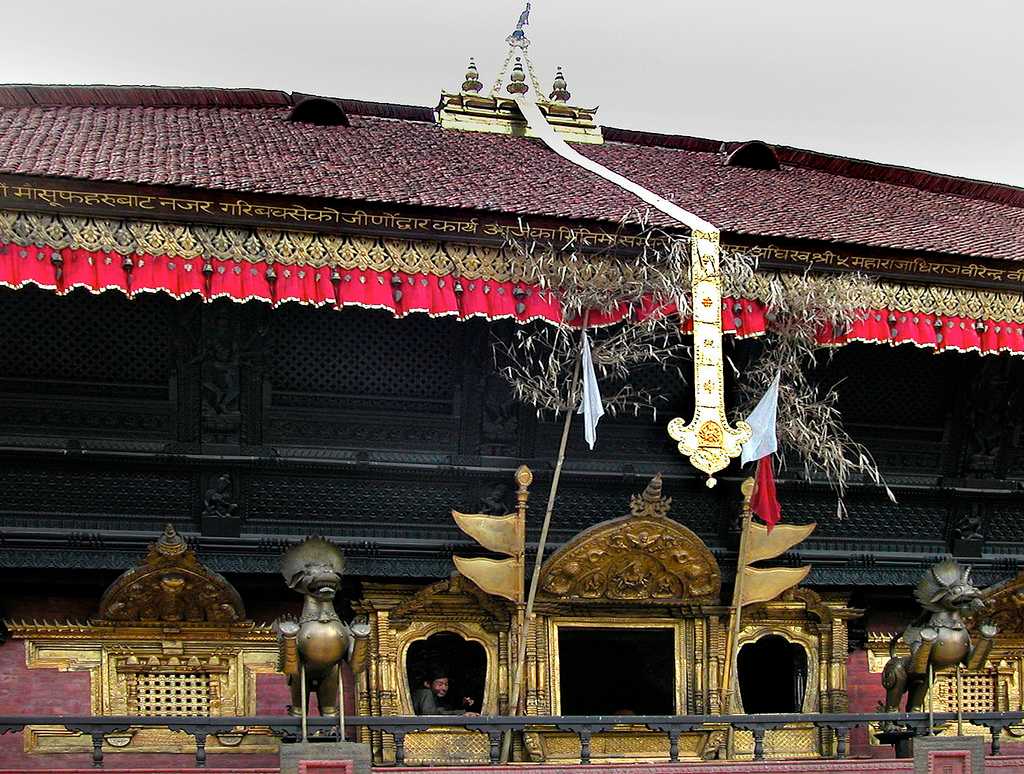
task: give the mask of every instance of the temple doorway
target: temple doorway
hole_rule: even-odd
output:
[[[768,635],[754,642],[743,645],[738,654],[738,680],[744,711],[748,714],[781,713],[801,713],[806,689],[808,668],[807,653],[803,646],[793,643],[778,635]]]
[[[564,715],[669,715],[676,713],[675,692],[676,683],[674,630],[667,628],[598,628],[558,627],[558,649],[560,712]]]
[[[483,705],[487,666],[486,651],[480,643],[469,640],[454,632],[438,632],[423,640],[419,640],[410,644],[406,657],[407,675],[411,695],[422,686],[432,672],[440,671],[445,673],[449,680],[449,690],[446,699],[451,709],[462,708],[462,697],[470,697],[475,701],[470,711],[480,712]]]

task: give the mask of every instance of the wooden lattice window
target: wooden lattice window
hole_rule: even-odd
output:
[[[979,674],[963,673],[962,681],[963,712],[991,712],[998,711],[996,687],[996,682],[993,675],[983,673]],[[955,673],[942,675],[943,691],[947,711],[957,711],[957,686]]]
[[[215,711],[218,682],[215,675],[205,671],[180,672],[169,670],[140,670],[127,673],[127,714],[149,717],[200,717],[220,714]]]

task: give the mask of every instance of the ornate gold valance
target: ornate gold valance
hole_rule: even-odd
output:
[[[536,270],[520,252],[496,247],[416,239],[381,238],[297,231],[46,214],[0,210],[0,242],[26,246],[76,249],[117,254],[219,259],[223,260],[397,272],[505,282],[535,282]],[[1024,321],[1024,298],[1021,293],[879,281],[870,308],[1020,323]],[[723,249],[750,253],[763,258],[794,263],[794,267],[821,264],[831,266],[842,257],[843,268],[868,272],[885,270],[881,260],[776,249],[772,246],[749,248],[723,244]],[[586,282],[607,287],[618,285],[634,270],[630,261],[602,253],[583,262],[567,258],[566,270],[576,272]],[[929,262],[914,258],[904,272],[930,274],[949,282],[961,277],[977,277],[978,267],[961,267],[966,273],[956,273],[956,264],[936,264],[936,272],[929,272]],[[782,273],[762,272],[742,289],[742,297],[763,303],[771,302],[771,281]],[[1024,269],[1009,270],[984,268],[984,278],[996,281],[1024,281]],[[738,290],[725,288],[727,296]]]

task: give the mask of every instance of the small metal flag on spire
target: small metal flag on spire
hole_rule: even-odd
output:
[[[520,15],[516,28],[518,30],[522,30],[525,26],[529,24],[529,18],[531,7],[531,3],[527,1],[525,9]]]
[[[520,15],[515,30],[505,39],[509,44],[513,46],[524,48],[529,45],[529,41],[523,28],[528,25],[531,8],[531,3],[527,2],[525,8]]]

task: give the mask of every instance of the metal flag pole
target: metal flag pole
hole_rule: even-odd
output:
[[[737,644],[741,627],[744,571],[746,565],[748,536],[752,515],[750,503],[754,484],[753,479],[747,478],[741,486],[744,497],[741,533],[736,575],[734,585],[732,605],[730,609],[730,625],[727,635],[725,661],[726,670],[723,679],[722,693],[723,705],[722,709],[725,714],[732,714],[734,687],[738,658]],[[732,758],[734,739],[733,729],[730,725],[727,735],[727,758]]]
[[[306,691],[306,675],[305,664],[303,663],[300,668],[300,685],[301,703],[300,707],[301,723],[301,742],[307,741],[307,713],[308,697]]]
[[[963,736],[963,705],[962,664],[957,663],[956,668],[957,704],[957,736]]]
[[[345,698],[342,663],[339,663],[337,667],[338,675],[338,720],[339,742],[345,742]]]
[[[523,679],[530,623],[548,534],[566,451],[575,406],[567,405],[561,438],[533,568],[530,585],[520,631],[515,668],[515,675],[512,683],[509,708],[509,715],[518,715],[521,686]],[[579,387],[581,373],[582,345],[587,329],[589,318],[589,310],[584,315],[581,334],[579,351],[577,355],[568,398],[570,404]],[[508,762],[511,749],[512,731],[507,731],[503,739],[500,761],[503,765]]]
[[[928,735],[931,736],[935,735],[934,726],[934,667],[929,663],[928,679],[929,683],[928,691],[929,701],[929,707],[928,714],[929,722]]]

